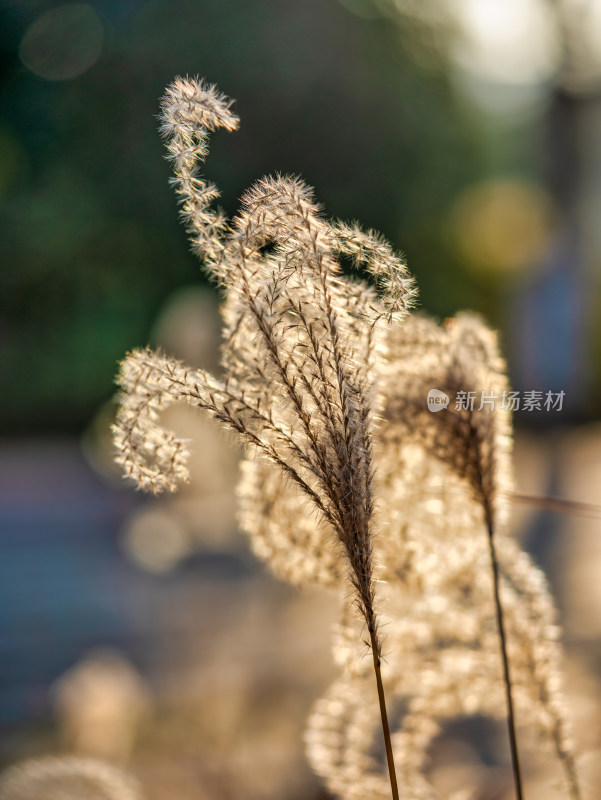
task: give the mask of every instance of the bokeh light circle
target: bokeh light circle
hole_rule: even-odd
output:
[[[525,180],[498,179],[483,182],[472,185],[457,198],[450,215],[450,232],[464,264],[472,271],[494,275],[508,275],[521,273],[533,269],[539,264],[550,244],[554,223],[554,214],[551,200],[541,187]]]
[[[39,16],[28,28],[20,44],[19,53],[22,63],[36,75],[50,81],[68,80],[78,77],[95,64],[101,54],[103,45],[103,25],[92,7],[85,3],[61,4]]]
[[[549,7],[541,0],[457,0],[456,9],[462,33],[454,53],[455,58],[462,67],[486,80],[507,84],[529,84],[547,80],[557,71],[560,52],[557,30]]]

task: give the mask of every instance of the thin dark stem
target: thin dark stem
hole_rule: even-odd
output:
[[[572,514],[586,517],[601,518],[601,506],[577,502],[554,497],[547,497],[533,496],[512,492],[510,496],[513,501],[529,505],[547,511],[554,513],[559,513]]]
[[[492,521],[488,519],[487,524],[489,548],[491,563],[496,614],[503,668],[507,710],[507,721],[513,771],[516,796],[517,800],[523,800],[522,781],[519,760],[512,695],[512,686],[509,663],[507,652],[503,609],[500,597],[499,584],[499,572],[494,539],[494,531]]]
[[[384,740],[390,781],[393,800],[399,800],[399,796],[390,733],[383,686],[381,674],[381,669],[379,653],[379,648],[375,633],[370,630],[371,644],[378,694],[379,703]]]

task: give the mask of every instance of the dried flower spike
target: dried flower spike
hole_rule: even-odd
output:
[[[505,370],[492,333],[474,316],[462,315],[444,328],[417,314],[402,321],[415,295],[404,263],[376,233],[322,218],[309,188],[299,179],[278,177],[261,179],[244,194],[240,214],[230,222],[211,206],[219,192],[198,173],[211,130],[237,128],[230,101],[205,82],[178,78],[163,97],[162,130],[175,171],[174,183],[193,246],[224,293],[223,380],[148,350],[134,351],[123,362],[120,377],[122,403],[114,430],[119,462],[143,490],[172,491],[188,477],[186,444],[160,425],[160,414],[170,403],[182,401],[202,409],[240,435],[247,448],[239,490],[241,521],[258,553],[282,576],[295,583],[315,582],[341,590],[349,579],[360,615],[344,615],[337,637],[337,656],[345,671],[313,714],[307,736],[311,761],[333,790],[349,797],[387,796],[387,785],[370,755],[374,732],[373,708],[364,702],[368,687],[361,640],[368,629],[392,794],[397,798],[393,746],[406,792],[419,799],[436,796],[423,774],[427,748],[445,715],[482,710],[498,715],[505,686],[517,795],[521,795],[511,688],[520,699],[520,723],[533,722],[556,749],[572,800],[580,800],[577,778],[557,690],[558,660],[553,606],[540,574],[504,533],[505,499],[510,483],[511,421],[501,410],[464,408],[431,415],[424,400],[432,387],[449,393],[484,388],[498,396],[506,387]],[[390,737],[381,671],[385,670],[389,691],[408,708],[400,731]],[[343,254],[372,276],[378,290],[343,276],[337,259]],[[385,621],[392,657],[382,666],[379,619]],[[488,551],[492,567],[493,607],[490,575],[481,568]],[[500,675],[497,647],[500,632],[504,681]],[[376,616],[375,578],[382,579]]]
[[[403,263],[383,240],[355,227],[328,224],[320,217],[310,190],[300,180],[280,177],[261,179],[244,194],[240,215],[228,226],[222,215],[209,208],[218,191],[199,176],[196,164],[205,157],[208,132],[220,126],[231,130],[238,124],[225,97],[203,82],[179,78],[168,88],[162,103],[162,130],[175,171],[175,185],[193,244],[225,292],[224,381],[149,351],[135,351],[124,360],[121,372],[122,402],[115,430],[118,459],[140,487],[153,491],[172,490],[187,476],[185,444],[159,425],[159,413],[170,403],[182,400],[203,409],[242,437],[252,453],[267,460],[308,499],[341,552],[371,644],[393,795],[398,796],[388,732],[380,665],[381,645],[376,614],[373,569],[373,464],[372,441],[374,417],[371,361],[384,327],[401,318],[413,299],[413,284]],[[347,253],[375,277],[383,293],[382,298],[342,277],[336,254]]]

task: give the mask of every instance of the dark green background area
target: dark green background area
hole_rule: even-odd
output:
[[[490,279],[476,279],[463,269],[445,236],[445,217],[457,193],[490,170],[490,147],[480,120],[453,91],[445,68],[417,68],[391,20],[357,18],[334,0],[293,2],[224,0],[125,0],[91,3],[104,25],[103,55],[91,69],[73,80],[49,82],[31,73],[19,59],[18,46],[31,22],[55,2],[1,2],[0,175],[1,298],[0,365],[2,380],[2,429],[4,433],[78,431],[112,392],[116,362],[129,348],[145,344],[159,307],[174,288],[205,281],[178,222],[176,201],[168,184],[169,168],[156,128],[159,99],[166,84],[177,74],[203,75],[234,99],[242,122],[240,132],[213,136],[205,172],[222,189],[222,205],[232,214],[243,191],[260,176],[277,171],[302,175],[314,189],[328,216],[356,219],[383,232],[405,254],[418,282],[422,307],[443,317],[463,307],[477,308],[498,322],[499,287]],[[497,135],[501,169],[531,169],[535,143],[508,130]]]

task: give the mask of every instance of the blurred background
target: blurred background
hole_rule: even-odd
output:
[[[351,218],[379,230],[404,252],[419,286],[421,308],[441,318],[466,308],[479,310],[500,332],[514,390],[566,392],[562,411],[517,412],[516,462],[519,490],[523,495],[563,498],[581,506],[515,502],[515,533],[550,577],[565,628],[567,694],[583,759],[588,797],[597,796],[595,767],[601,746],[601,512],[597,507],[601,476],[601,3],[595,0],[117,0],[60,3],[43,0],[0,0],[0,301],[0,547],[0,766],[43,753],[84,752],[127,764],[143,781],[150,800],[201,798],[307,798],[327,795],[304,761],[301,738],[308,707],[335,675],[328,639],[337,604],[319,592],[300,593],[270,577],[236,529],[234,491],[238,453],[230,441],[202,419],[175,409],[169,424],[194,440],[193,483],[175,497],[151,501],[124,485],[112,464],[108,435],[117,362],[127,350],[150,342],[191,363],[215,369],[219,339],[218,299],[187,248],[156,127],[159,97],[175,74],[203,75],[235,99],[241,131],[213,136],[206,172],[221,188],[223,208],[234,214],[240,194],[259,176],[276,171],[303,175],[330,217]],[[503,752],[479,782],[478,797],[510,797],[511,787],[497,782],[508,756]],[[544,784],[532,797],[550,797]]]

